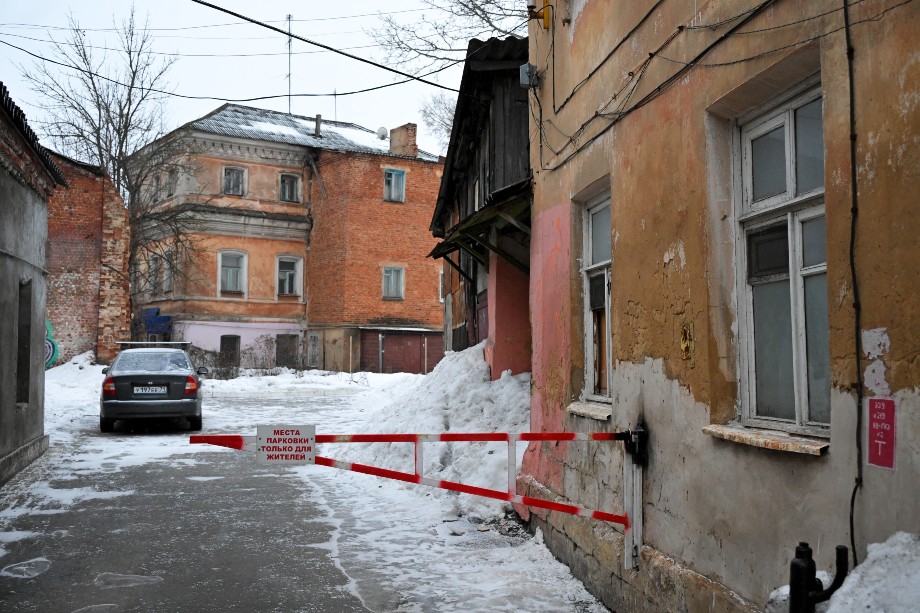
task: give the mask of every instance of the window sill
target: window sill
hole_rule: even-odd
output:
[[[612,416],[612,405],[593,402],[578,401],[570,404],[566,409],[566,413],[601,421],[606,421]]]
[[[720,439],[741,444],[773,450],[807,455],[820,456],[829,448],[829,441],[821,439],[796,436],[776,431],[753,429],[735,425],[724,425],[712,424],[703,428],[704,433]]]
[[[385,301],[402,301],[405,299],[402,297],[392,297],[384,296],[382,299]]]

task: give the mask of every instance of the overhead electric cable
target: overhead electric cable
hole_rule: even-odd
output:
[[[150,50],[148,54],[169,57],[184,58],[207,57],[269,57],[283,55],[287,55],[287,52],[247,53],[213,53],[209,54],[160,52]],[[0,32],[0,36],[13,37],[35,42],[49,43],[71,47],[76,46],[75,43],[49,39],[37,38],[24,35],[5,32]],[[103,46],[84,44],[83,47],[103,51],[121,52],[121,49]],[[324,53],[330,53],[326,50],[312,50],[306,51],[292,52],[291,55],[308,55]],[[379,47],[375,44],[342,47],[342,49],[361,49]],[[268,39],[277,41],[276,37],[265,37]]]
[[[211,96],[197,96],[180,94],[164,90],[149,88],[138,88],[139,90],[177,98],[195,100],[212,100],[217,102],[232,103],[252,102],[286,97],[288,94],[271,95],[241,99],[233,99]],[[16,45],[0,40],[0,44],[7,45],[39,60],[60,66],[86,74],[123,87],[128,87],[128,85],[116,80],[80,67],[44,57]],[[347,92],[319,93],[308,93],[292,94],[293,97],[319,97],[346,96],[365,93],[411,82],[419,79],[413,77],[394,82]],[[466,60],[457,60],[445,66],[431,71],[422,76],[429,76],[447,69]]]
[[[336,53],[357,61],[368,64],[386,71],[439,88],[454,92],[459,94],[459,90],[433,82],[361,57],[353,55],[326,45],[301,37],[297,35],[289,34],[283,30],[243,15],[201,0],[192,0],[192,2],[217,10],[276,32],[285,36],[290,36],[304,42]]]
[[[294,19],[293,22],[316,22],[371,17],[412,12],[417,12],[431,10],[427,8],[406,9],[395,11],[382,11],[374,13],[306,19]],[[147,28],[148,31],[177,31],[248,25],[244,22],[232,22],[234,23],[211,24],[165,28]],[[68,30],[72,28],[65,26],[56,26],[13,22],[11,23],[0,23],[0,27],[17,27],[33,29],[58,30]],[[81,28],[80,31],[118,32],[117,28]],[[287,20],[277,20],[276,23],[286,23]]]

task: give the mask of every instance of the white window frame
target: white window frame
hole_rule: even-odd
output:
[[[584,385],[580,400],[607,403],[612,403],[612,339],[611,322],[612,258],[591,264],[592,254],[592,215],[607,206],[611,210],[611,226],[607,231],[612,231],[612,202],[609,194],[604,194],[587,202],[583,210],[583,251],[581,261],[581,271],[583,289],[584,345],[585,354],[584,375]],[[605,289],[604,298],[604,311],[606,334],[605,355],[599,357],[606,362],[606,394],[598,394],[595,390],[597,381],[595,371],[596,352],[594,340],[594,320],[590,302],[590,280],[597,276],[602,276]]]
[[[300,188],[301,180],[299,175],[286,172],[279,175],[279,201],[289,203],[298,203],[301,201],[300,196]],[[292,193],[286,197],[284,186],[285,179],[289,179],[293,180],[293,184]]]
[[[405,272],[403,267],[399,266],[384,266],[382,273],[382,296],[384,300],[403,300],[405,293]],[[394,272],[398,272],[398,285],[398,295],[387,294],[388,286],[387,277],[392,275]]]
[[[384,200],[390,202],[405,202],[406,198],[406,171],[397,169],[384,168]],[[394,181],[396,178],[400,179],[395,184]]]
[[[740,170],[740,197],[736,197],[736,272],[738,311],[740,417],[743,425],[816,436],[830,436],[830,424],[811,421],[808,412],[808,384],[804,289],[806,277],[827,273],[827,262],[805,268],[803,260],[801,227],[804,222],[825,216],[824,185],[799,195],[796,186],[794,110],[824,96],[816,76],[789,92],[781,104],[772,103],[769,111],[758,110],[756,115],[742,118],[735,133],[736,142],[734,163]],[[751,235],[780,223],[786,226],[788,246],[788,279],[790,291],[790,313],[793,337],[792,341],[794,420],[757,414],[753,298],[753,284],[749,282],[748,240]],[[755,139],[780,126],[784,126],[786,153],[786,191],[753,203],[751,143]]]
[[[245,298],[248,292],[248,257],[246,253],[238,250],[227,249],[229,250],[223,250],[218,253],[217,280],[217,294],[220,296],[225,293],[240,294]],[[228,255],[235,256],[240,256],[240,289],[225,289],[223,286],[223,258]]]
[[[163,258],[158,255],[153,255],[150,259],[148,270],[149,279],[150,295],[155,296],[160,295],[163,291],[161,280],[162,280]]]
[[[228,195],[244,196],[247,192],[248,174],[245,168],[238,166],[224,166],[222,169],[221,181],[222,193]],[[238,192],[228,190],[227,177],[228,173],[232,171],[241,173],[240,186],[240,191]]]
[[[302,289],[303,285],[302,280],[303,260],[300,256],[286,255],[280,255],[276,257],[276,296],[281,297],[300,297],[302,294]],[[289,262],[294,263],[294,271],[292,286],[292,292],[288,293],[281,293],[280,267],[282,262]]]
[[[173,292],[174,280],[173,270],[175,266],[175,252],[169,251],[164,255],[163,262],[163,280],[161,286],[161,291],[164,293],[169,293]]]

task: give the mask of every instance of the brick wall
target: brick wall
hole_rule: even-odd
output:
[[[56,155],[55,160],[68,182],[69,188],[59,187],[49,200],[48,244],[46,265],[48,270],[48,317],[54,329],[54,337],[59,347],[59,361],[86,351],[94,351],[101,362],[110,362],[117,349],[115,341],[129,338],[129,313],[127,284],[128,244],[127,214],[123,202],[109,179],[94,167],[77,163]]]
[[[442,164],[399,157],[325,152],[320,155],[318,167],[328,194],[324,197],[315,181],[312,189],[314,225],[307,265],[311,322],[326,324],[365,324],[439,327],[443,326],[443,313],[438,294],[441,263],[426,257],[436,242],[428,230],[440,183]],[[400,300],[384,300],[381,292],[384,266],[400,266],[404,272],[404,298]],[[383,199],[385,168],[405,171],[405,203],[388,202]]]

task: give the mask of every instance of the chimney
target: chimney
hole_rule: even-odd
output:
[[[409,123],[402,126],[395,128],[390,131],[390,148],[389,150],[391,154],[412,157],[417,157],[419,152],[416,140],[417,130],[417,125],[413,123]]]
[[[315,116],[315,126],[314,137],[321,137],[321,127],[322,117],[320,113]]]

